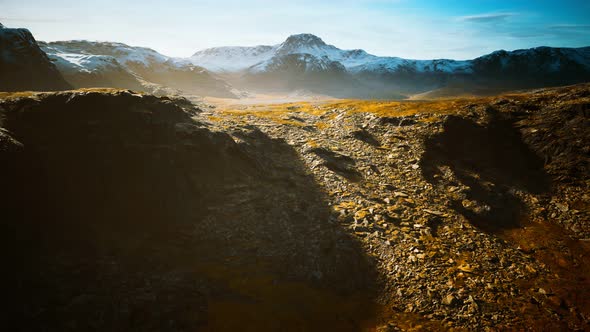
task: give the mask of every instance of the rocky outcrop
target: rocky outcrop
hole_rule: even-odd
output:
[[[24,330],[97,330],[190,331],[201,328],[213,330],[234,330],[243,324],[264,329],[270,324],[301,330],[325,329],[327,325],[349,331],[375,313],[371,304],[373,277],[371,263],[352,238],[331,221],[325,195],[305,171],[292,147],[249,127],[235,128],[231,135],[213,130],[198,116],[197,110],[180,101],[116,90],[84,90],[59,93],[9,97],[0,101],[0,146],[2,193],[1,201],[4,257],[11,267],[11,274],[4,276],[12,287],[5,295],[12,305],[10,323]],[[343,314],[354,318],[341,320]]]
[[[26,29],[18,29],[6,28],[0,25],[0,91],[44,91],[65,90],[71,87],[63,78],[55,66],[38,46],[36,41],[30,32]]]

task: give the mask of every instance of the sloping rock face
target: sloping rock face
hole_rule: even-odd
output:
[[[258,330],[355,330],[373,316],[374,308],[369,304],[374,282],[371,262],[362,252],[357,243],[330,220],[326,197],[306,172],[293,149],[280,139],[273,139],[252,128],[237,129],[231,135],[213,131],[195,117],[197,111],[173,100],[123,91],[90,90],[39,94],[0,100],[0,166],[3,256],[11,272],[2,276],[10,287],[5,295],[11,305],[9,326],[16,330],[43,331],[163,331],[234,330],[244,326]]]
[[[36,41],[30,32],[26,29],[13,29],[0,26],[0,91],[21,91],[25,90],[42,91],[49,91],[70,89],[71,87],[63,78],[53,63],[49,60],[47,56],[39,47]]]
[[[525,141],[534,148],[543,159],[548,172],[559,181],[568,184],[581,185],[587,180],[590,173],[590,126],[590,89],[580,89],[570,92],[566,90],[558,94],[554,100],[550,100],[541,93],[537,94],[535,101],[539,103],[545,102],[550,107],[540,107],[536,108],[534,104],[529,104],[531,116],[518,122],[518,126],[522,129]],[[575,102],[580,99],[584,102]]]

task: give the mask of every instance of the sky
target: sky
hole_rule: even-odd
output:
[[[590,46],[590,0],[470,0],[256,0],[250,1],[228,0],[170,0],[166,1],[138,0],[102,0],[98,1],[64,0],[0,0],[0,22],[6,26],[28,28],[38,40],[49,41],[79,39],[122,42],[130,45],[150,47],[168,56],[187,57],[199,50],[216,46],[245,46],[278,44],[292,34],[313,33],[328,43],[343,49],[363,49],[372,54],[383,56],[396,56],[413,59],[432,59],[436,58],[469,59],[500,49],[510,50],[540,46],[569,47]]]

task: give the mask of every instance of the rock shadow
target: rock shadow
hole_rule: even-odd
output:
[[[370,145],[376,147],[381,145],[380,141],[373,135],[369,132],[363,129],[359,130],[353,131],[351,136]]]
[[[155,97],[131,95],[88,95],[66,92],[48,99],[24,100],[2,107],[5,131],[0,138],[0,155],[12,161],[0,166],[3,177],[2,224],[9,233],[3,236],[4,256],[11,267],[5,285],[12,285],[6,297],[11,306],[8,325],[11,330],[36,331],[310,331],[341,330],[356,331],[371,323],[377,311],[374,304],[376,277],[374,264],[357,241],[330,218],[331,212],[326,195],[305,168],[297,152],[283,140],[273,139],[255,129],[241,129],[235,133],[236,141],[225,133],[214,132],[183,114],[179,108]]]
[[[324,165],[329,169],[352,182],[357,182],[362,180],[362,175],[355,167],[356,163],[354,159],[348,156],[340,154],[325,148],[314,148],[309,151],[315,154],[319,157],[324,161]]]
[[[514,194],[515,189],[535,194],[542,194],[551,190],[550,177],[545,173],[542,160],[524,143],[520,133],[514,126],[515,119],[492,108],[487,108],[487,118],[482,125],[470,119],[457,116],[449,116],[444,124],[443,131],[427,139],[425,143],[425,151],[420,160],[420,164],[424,178],[432,184],[437,184],[444,180],[443,168],[447,166],[461,184],[468,187],[464,199],[458,199],[451,202],[451,206],[476,226],[486,231],[495,232],[505,229],[519,227],[526,214],[523,202]]]

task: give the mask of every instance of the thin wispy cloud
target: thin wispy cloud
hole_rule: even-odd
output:
[[[505,21],[509,18],[519,15],[515,13],[484,13],[486,14],[472,15],[459,17],[460,21],[476,23],[493,23]]]
[[[548,27],[549,29],[554,30],[569,31],[590,32],[590,25],[586,25],[566,24],[560,24],[556,25],[552,25]]]

